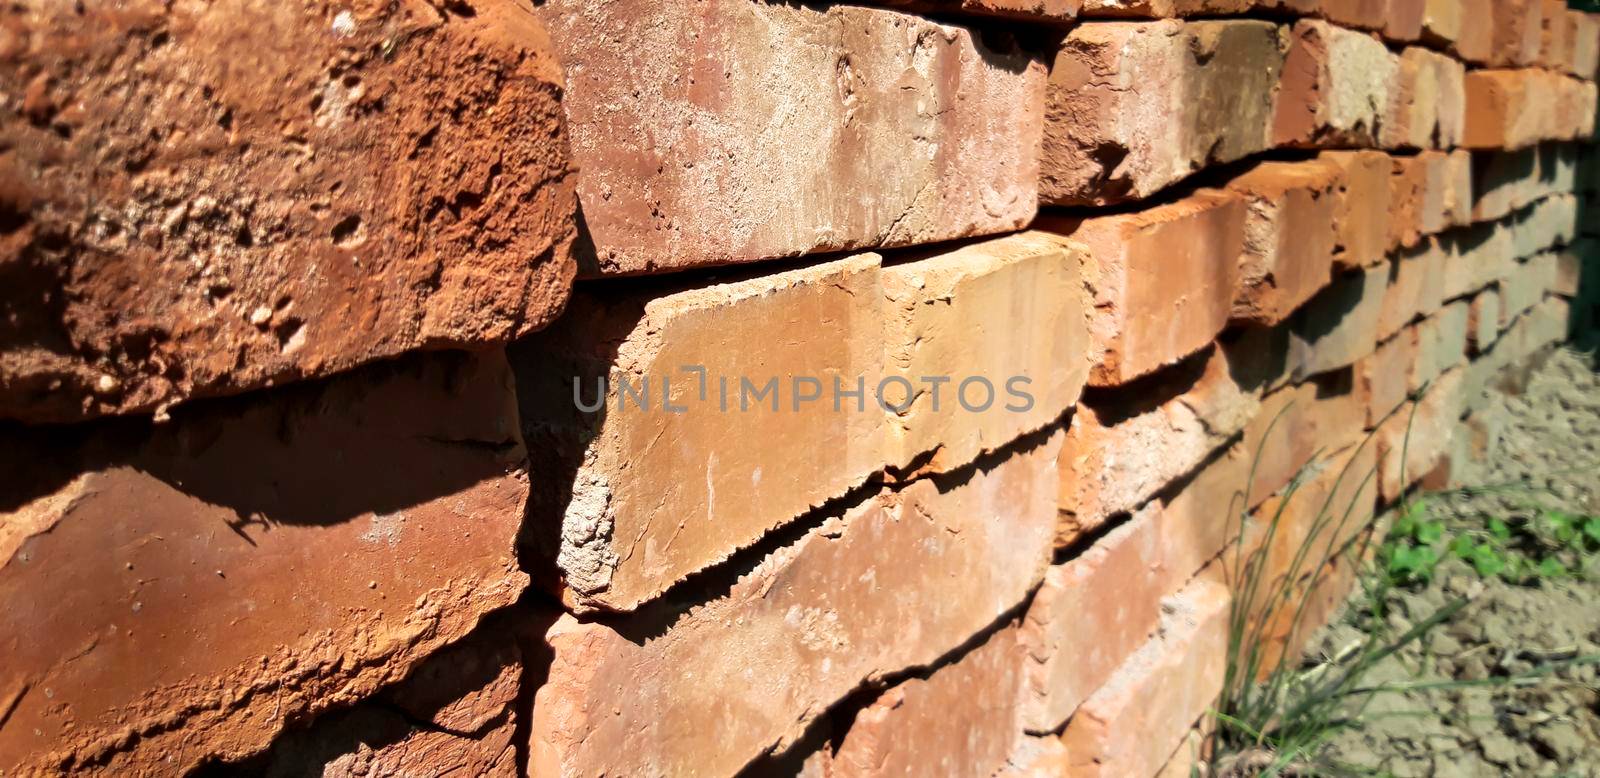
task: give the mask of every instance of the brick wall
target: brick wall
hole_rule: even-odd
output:
[[[1221,681],[1236,574],[1228,548],[1260,549],[1270,577],[1304,576],[1291,550],[1323,528],[1316,507],[1331,499],[1366,517],[1462,458],[1493,455],[1494,433],[1471,417],[1503,371],[1600,322],[1600,155],[1593,150],[1600,20],[1550,0],[900,0],[816,7],[745,0],[403,0],[394,3],[93,0],[0,10],[0,291],[0,774],[671,775],[1185,775]],[[1290,655],[1350,586],[1350,565],[1335,561],[1318,578],[1306,622],[1269,624],[1274,653]]]

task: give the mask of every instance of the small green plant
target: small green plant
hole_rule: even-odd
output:
[[[1230,614],[1228,660],[1223,689],[1212,714],[1215,726],[1207,768],[1211,776],[1341,775],[1353,771],[1324,757],[1325,747],[1338,733],[1367,725],[1369,703],[1378,695],[1418,690],[1535,683],[1566,666],[1599,662],[1593,655],[1544,664],[1525,673],[1471,681],[1425,681],[1374,683],[1366,679],[1373,669],[1453,619],[1470,602],[1466,597],[1449,601],[1397,634],[1389,629],[1385,612],[1392,588],[1429,580],[1447,554],[1466,560],[1483,575],[1502,575],[1519,564],[1517,526],[1491,518],[1481,532],[1450,533],[1447,523],[1431,515],[1435,495],[1404,502],[1390,531],[1376,549],[1377,524],[1366,488],[1378,472],[1356,473],[1346,464],[1299,543],[1286,574],[1269,580],[1266,561],[1289,504],[1321,454],[1284,489],[1278,510],[1270,517],[1251,517],[1248,487],[1229,504],[1228,525],[1237,528],[1236,539],[1225,555],[1233,597]],[[1290,636],[1301,628],[1309,604],[1334,562],[1360,568],[1362,640],[1325,661],[1306,668],[1289,655],[1272,659],[1270,626],[1288,614]],[[1600,520],[1546,511],[1538,515],[1553,541],[1592,550]],[[1559,560],[1547,556],[1533,565],[1539,575],[1554,575]],[[1341,484],[1358,484],[1349,503],[1337,503]],[[1410,422],[1398,456],[1404,463],[1410,438]],[[1254,543],[1247,542],[1254,528],[1262,536]],[[1374,445],[1370,433],[1360,446]]]
[[[1596,557],[1600,552],[1600,516],[1579,514],[1534,503],[1525,504],[1527,516],[1504,518],[1489,515],[1480,525],[1450,526],[1432,514],[1431,506],[1451,492],[1439,492],[1413,501],[1393,524],[1379,553],[1380,562],[1392,583],[1403,587],[1428,583],[1441,563],[1451,558],[1462,560],[1482,578],[1498,577],[1510,583],[1528,585],[1573,575],[1586,576],[1600,572]],[[1462,493],[1482,490],[1454,490]]]

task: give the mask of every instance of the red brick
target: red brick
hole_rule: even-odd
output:
[[[511,351],[535,471],[556,474],[569,489],[541,490],[530,507],[532,525],[551,529],[531,539],[530,551],[560,568],[562,593],[572,607],[631,610],[695,571],[711,566],[809,510],[861,484],[884,465],[884,417],[875,393],[881,385],[886,403],[902,403],[901,389],[882,381],[885,303],[877,255],[863,255],[768,275],[738,277],[709,285],[686,283],[596,288],[577,295],[558,325],[516,344]],[[820,400],[806,404],[799,400],[804,387],[790,377],[812,377],[823,383]],[[854,390],[858,379],[868,395],[853,401],[832,392]],[[583,412],[575,400],[605,402],[604,412]],[[681,413],[666,410],[664,382]],[[770,381],[777,383],[768,400],[754,395]],[[829,451],[828,457],[793,457],[797,451]]]
[[[1529,148],[1516,151],[1491,151],[1474,154],[1473,190],[1474,194],[1473,221],[1500,219],[1536,199],[1540,179],[1543,153],[1540,149]]]
[[[1269,591],[1292,580],[1298,583],[1322,570],[1324,563],[1371,526],[1377,504],[1377,444],[1370,439],[1316,459],[1291,492],[1286,489],[1265,502],[1255,514],[1255,522],[1270,528],[1272,547],[1264,549],[1259,574],[1261,585]],[[1274,643],[1292,642],[1323,626],[1317,614],[1306,614],[1297,625],[1294,619],[1295,599],[1286,607],[1260,603],[1275,610],[1265,625],[1265,638]],[[1268,656],[1264,662],[1269,665],[1278,657]]]
[[[752,4],[743,0],[712,0],[692,6],[670,0],[627,0],[599,5],[582,0],[554,0],[537,5],[566,71],[565,108],[584,219],[595,249],[579,261],[584,276],[647,273],[831,251],[916,244],[1016,230],[1033,219],[1037,203],[1038,151],[1047,63],[1035,53],[985,39],[973,30],[882,9]]]
[[[1425,0],[1425,5],[1420,38],[1425,44],[1442,49],[1451,49],[1461,35],[1463,23],[1463,0]]]
[[[1043,575],[1051,551],[1058,437],[944,478],[916,480],[897,493],[883,492],[829,517],[798,540],[774,551],[722,595],[690,607],[667,603],[615,624],[562,617],[546,637],[555,652],[547,680],[535,697],[530,768],[537,775],[621,775],[699,772],[730,775],[763,752],[786,749],[816,717],[868,680],[932,663],[1021,604]]]
[[[1167,602],[1161,630],[1124,664],[1115,677],[1081,707],[1062,734],[1072,765],[1072,776],[1139,776],[1155,774],[1183,740],[1192,724],[1209,709],[1221,688],[1227,658],[1229,598],[1225,587],[1199,580]]]
[[[1245,208],[1239,197],[1214,190],[1203,190],[1175,202],[1136,212],[1083,219],[1052,217],[1040,219],[1038,227],[1081,243],[1088,249],[1090,262],[1084,275],[1094,309],[1090,385],[1107,386],[1124,383],[1205,348],[1226,325],[1239,272]]]
[[[1319,454],[1342,449],[1361,438],[1358,420],[1364,417],[1370,402],[1353,372],[1340,372],[1278,391],[1264,399],[1261,413],[1245,430],[1241,444],[1253,459],[1258,457],[1250,484],[1251,508],[1278,491]]]
[[[950,249],[934,249],[927,256],[886,266],[881,273],[886,306],[885,375],[904,378],[891,402],[900,404],[905,387],[917,388],[908,406],[887,410],[887,464],[901,469],[916,463],[924,469],[946,471],[1054,422],[1077,401],[1089,370],[1088,310],[1080,278],[1081,248],[1044,233],[1028,232]],[[949,378],[947,384],[927,384],[929,378]],[[1023,403],[1013,391],[1026,392],[1029,399]],[[822,404],[831,412],[831,400]]]
[[[422,4],[375,4],[338,15],[260,0],[222,4],[118,3],[31,3],[6,13],[10,58],[0,84],[16,101],[4,121],[0,187],[7,191],[6,324],[0,331],[0,421],[69,422],[106,414],[158,411],[186,401],[334,374],[420,348],[485,348],[540,328],[560,314],[575,267],[568,251],[576,234],[572,174],[560,112],[561,79],[544,32],[511,0],[486,0],[475,16],[443,15]]]
[[[1235,321],[1272,325],[1281,322],[1331,280],[1336,239],[1336,216],[1344,171],[1339,165],[1319,160],[1299,162],[1265,162],[1229,182],[1228,188],[1239,195],[1247,205],[1239,290],[1233,302],[1231,318]]]
[[[1374,37],[1319,21],[1303,20],[1294,25],[1279,92],[1272,134],[1274,145],[1306,147],[1323,146],[1376,146],[1380,140],[1384,118],[1392,113],[1392,103],[1399,98],[1399,59]]]
[[[1084,532],[1095,529],[1116,514],[1131,511],[1154,496],[1161,488],[1183,476],[1244,427],[1257,411],[1264,388],[1253,379],[1237,375],[1238,363],[1231,364],[1221,349],[1215,349],[1207,356],[1173,370],[1177,372],[1156,386],[1141,386],[1138,396],[1123,402],[1080,404],[1073,415],[1061,453],[1059,509],[1062,515],[1060,545],[1069,544]]]
[[[1371,353],[1377,342],[1377,333],[1389,271],[1387,266],[1381,265],[1341,276],[1308,303],[1294,321],[1289,360],[1294,369],[1294,375],[1301,378],[1345,367]]]
[[[1349,270],[1370,266],[1383,260],[1390,245],[1391,196],[1391,164],[1389,156],[1379,151],[1329,151],[1321,153],[1318,158],[1338,165],[1343,169],[1342,183],[1335,211],[1337,242],[1334,258],[1336,268]]]
[[[924,678],[914,678],[892,687],[856,715],[831,760],[831,778],[972,774],[990,776],[1004,767],[1023,736],[1018,720],[1022,670],[1025,662],[1015,626],[1007,626],[994,633],[981,645]]]
[[[0,525],[0,638],[9,703],[7,726],[0,730],[0,766],[10,773],[88,770],[127,775],[187,771],[208,760],[230,761],[261,751],[287,723],[356,702],[410,673],[430,654],[467,634],[484,614],[515,602],[527,584],[514,548],[528,493],[525,452],[517,431],[510,372],[499,352],[421,356],[373,366],[327,381],[181,409],[164,425],[116,421],[71,428],[8,431],[0,465],[17,506]]]
[[[1062,205],[1107,203],[1147,196],[1207,166],[1234,161],[1271,147],[1270,122],[1286,45],[1278,25],[1254,20],[1187,22],[1166,20],[1153,22],[1105,22],[1081,24],[1071,31],[1057,53],[1048,89],[1039,192],[1043,202]]]
[[[1029,733],[1056,732],[1085,699],[1106,683],[1124,661],[1155,631],[1159,622],[1159,601],[1193,572],[1170,567],[1168,556],[1181,563],[1185,556],[1169,554],[1165,546],[1184,537],[1181,533],[1166,535],[1159,502],[1150,503],[1074,559],[1050,569],[1028,609],[1022,628],[1022,643],[1030,659],[1025,664],[1025,691],[1022,724]]]

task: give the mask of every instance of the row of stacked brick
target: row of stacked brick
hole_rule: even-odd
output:
[[[1312,532],[1312,498],[1336,494],[1370,512],[1457,456],[1485,456],[1494,431],[1454,432],[1498,375],[1595,317],[1597,242],[1578,236],[1579,214],[1600,200],[1581,145],[1594,131],[1600,20],[1551,2],[930,0],[822,7],[735,0],[405,2],[379,7],[235,0],[202,8],[147,1],[5,10],[0,276],[10,279],[0,334],[0,771],[595,774],[1152,774],[1181,768],[1222,677],[1230,540],[1264,543],[1260,520],[1230,523],[1232,505],[1270,516],[1296,474],[1313,465],[1268,556],[1288,576],[1279,542]],[[1284,652],[1335,605],[1352,569],[1335,564],[1306,623],[1273,625]],[[1380,474],[1369,486],[1334,476],[1365,468]]]

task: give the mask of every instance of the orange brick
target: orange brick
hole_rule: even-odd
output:
[[[1443,295],[1444,299],[1452,299],[1472,294],[1504,277],[1514,262],[1514,256],[1511,231],[1505,224],[1489,222],[1453,232],[1445,242],[1448,253],[1446,259],[1447,271],[1444,276]]]
[[[1540,0],[1541,8],[1541,40],[1538,64],[1553,70],[1568,70],[1573,60],[1573,51],[1576,22],[1564,0]]]
[[[1499,324],[1502,329],[1509,325],[1513,319],[1530,310],[1544,299],[1547,292],[1556,285],[1559,270],[1556,254],[1544,253],[1531,258],[1515,266],[1509,274],[1500,282],[1499,289],[1501,303]]]
[[[1600,15],[1575,11],[1569,11],[1573,19],[1573,36],[1572,57],[1570,66],[1567,70],[1570,74],[1587,80],[1593,80],[1596,75],[1597,66],[1600,66]]]
[[[782,272],[709,284],[677,281],[630,287],[601,287],[578,293],[558,324],[515,345],[511,352],[535,472],[566,474],[568,490],[540,490],[530,507],[532,525],[552,528],[532,540],[530,551],[560,568],[562,592],[572,606],[629,611],[688,575],[718,562],[825,501],[845,494],[884,466],[884,414],[872,395],[882,385],[888,404],[901,402],[894,387],[881,382],[885,303],[877,255],[868,254]],[[869,395],[852,407],[846,398],[835,411],[833,384],[852,390],[859,379]],[[802,404],[798,375],[818,379],[825,399]],[[574,399],[605,401],[603,412],[584,412]],[[794,457],[798,451],[829,451],[826,457]],[[682,412],[669,412],[663,401],[668,395]]]
[[[1391,206],[1393,212],[1390,224],[1392,246],[1413,247],[1424,236],[1439,232],[1449,225],[1448,211],[1453,194],[1452,166],[1450,156],[1441,151],[1424,151],[1414,155],[1392,157],[1393,163]]]
[[[1497,339],[1501,329],[1502,317],[1498,289],[1487,288],[1470,298],[1468,329],[1469,344],[1474,352],[1480,354],[1489,350]]]
[[[1344,27],[1366,30],[1383,30],[1388,22],[1390,0],[1322,0],[1317,13],[1323,18]]]
[[[1160,503],[1150,503],[1074,559],[1051,568],[1028,609],[1023,623],[1022,641],[1027,653],[1023,723],[1028,732],[1045,733],[1057,730],[1089,696],[1106,683],[1120,665],[1154,632],[1159,622],[1159,601],[1193,572],[1170,566],[1166,546],[1183,539],[1184,534],[1166,534]],[[1181,563],[1185,557],[1179,554],[1171,561]]]
[[[1090,385],[1113,386],[1153,372],[1203,348],[1226,326],[1237,281],[1243,240],[1244,205],[1237,196],[1212,190],[1202,190],[1179,201],[1132,213],[1079,219],[1048,217],[1040,219],[1038,227],[1081,243],[1089,250],[1090,263],[1083,279],[1090,291],[1094,313],[1090,328],[1094,344]]]
[[[1418,354],[1411,375],[1411,389],[1415,391],[1437,380],[1439,376],[1463,363],[1466,358],[1470,313],[1470,303],[1466,300],[1458,300],[1445,306],[1436,314],[1427,318],[1417,325]]]
[[[1341,269],[1355,269],[1370,266],[1383,260],[1390,245],[1391,196],[1391,179],[1392,164],[1388,155],[1378,151],[1326,151],[1317,158],[1341,166],[1343,174],[1334,217],[1337,239],[1334,257],[1335,265]]]
[[[885,380],[903,379],[886,413],[886,463],[902,469],[915,464],[926,470],[948,471],[1057,420],[1076,401],[1088,375],[1088,313],[1080,278],[1081,248],[1043,233],[1029,232],[971,244],[952,250],[938,248],[881,270],[885,310]],[[816,403],[831,413],[831,396]],[[871,442],[850,440],[851,446]],[[1027,392],[1023,402],[1016,391]]]
[[[1454,46],[1454,53],[1461,59],[1473,65],[1490,65],[1495,53],[1494,37],[1495,33],[1495,21],[1493,7],[1499,0],[1459,0],[1461,4],[1459,33]]]
[[[1319,160],[1300,162],[1265,162],[1231,181],[1227,188],[1241,196],[1247,206],[1239,290],[1232,304],[1232,320],[1270,326],[1282,321],[1331,281],[1336,238],[1336,216],[1344,171],[1339,165]]]
[[[1191,726],[1212,704],[1221,687],[1227,657],[1229,600],[1226,589],[1208,581],[1197,581],[1167,602],[1161,630],[1119,669],[1117,675],[1083,705],[1062,734],[1075,776],[1154,776],[1182,741]]]
[[[1421,36],[1426,12],[1427,0],[1388,0],[1384,25],[1381,32],[1386,39],[1399,42],[1409,42],[1418,40]]]
[[[1464,66],[1452,58],[1421,47],[1413,46],[1405,48],[1398,61],[1397,91],[1391,98],[1381,129],[1380,142],[1385,148],[1404,148],[1411,149],[1450,148],[1458,144],[1464,129],[1466,103]]]
[[[1377,332],[1377,339],[1381,341],[1391,338],[1405,326],[1417,318],[1431,314],[1442,304],[1443,282],[1446,260],[1445,252],[1436,241],[1428,240],[1411,250],[1402,252],[1392,264],[1392,275],[1384,296]]]
[[[1255,12],[1280,14],[1309,15],[1317,9],[1321,0],[1084,0],[1079,16],[1090,19],[1107,18],[1179,18],[1199,16],[1224,16],[1245,14]]]
[[[1045,573],[1054,523],[1054,469],[1060,435],[948,476],[914,481],[899,492],[882,492],[828,517],[795,542],[775,550],[721,595],[686,610],[678,603],[659,604],[624,621],[581,621],[564,615],[546,635],[555,655],[547,680],[536,694],[531,735],[532,771],[538,775],[734,773],[755,757],[794,742],[812,721],[867,680],[934,662],[1020,605]],[[972,596],[946,597],[952,585]]]
[[[1542,19],[1544,6],[1541,0],[1496,0],[1490,6],[1493,23],[1491,63],[1497,66],[1519,66],[1532,65],[1538,62],[1542,46],[1543,26]]]

